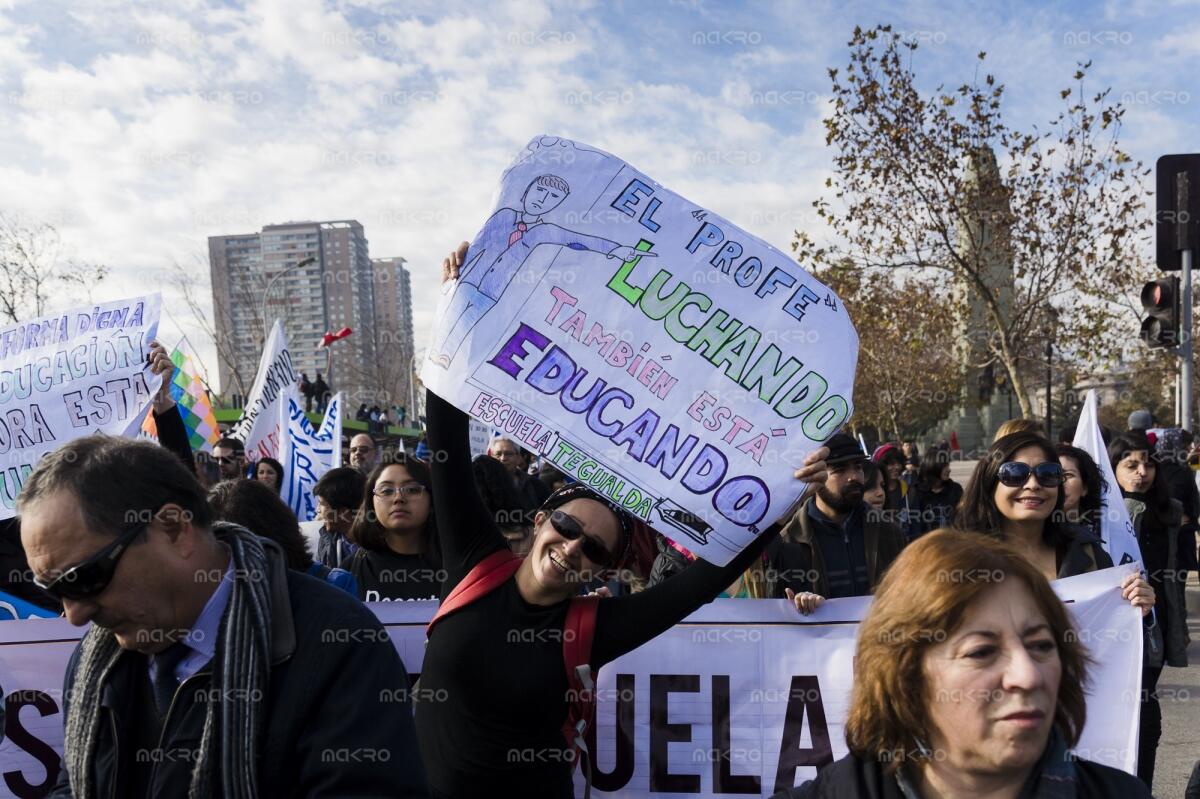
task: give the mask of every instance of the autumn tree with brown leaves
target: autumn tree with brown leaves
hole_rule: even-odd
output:
[[[1084,87],[1090,63],[1079,65],[1070,87],[1060,90],[1063,107],[1044,129],[1019,130],[1002,119],[1003,86],[990,74],[952,90],[940,85],[929,94],[919,91],[913,63],[918,47],[884,26],[854,30],[847,69],[830,69],[833,109],[826,120],[827,144],[835,150],[834,175],[826,184],[834,196],[813,203],[833,234],[824,245],[806,231],[797,231],[794,247],[800,261],[817,269],[849,260],[870,278],[890,285],[904,274],[918,274],[932,286],[930,302],[959,303],[955,313],[964,314],[966,297],[973,293],[980,315],[977,340],[968,347],[971,367],[992,366],[1012,384],[1024,416],[1033,417],[1031,394],[1047,334],[1076,365],[1099,368],[1112,363],[1136,322],[1138,289],[1150,270],[1144,257],[1149,227],[1143,163],[1133,161],[1118,146],[1124,108],[1109,100],[1109,89],[1088,95]],[[1011,266],[1011,282],[999,289],[995,280],[997,256]],[[992,178],[978,167],[994,153],[996,167]],[[890,333],[892,338],[903,335],[903,325]]]
[[[915,437],[947,415],[959,402],[964,374],[955,352],[954,321],[948,304],[930,302],[931,285],[916,275],[895,284],[874,279],[848,262],[816,273],[820,280],[839,294],[859,334],[859,355],[854,388],[855,408],[851,423],[855,433],[869,427],[880,440],[892,437],[897,441]]]

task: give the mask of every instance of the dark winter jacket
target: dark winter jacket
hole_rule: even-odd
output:
[[[1145,519],[1146,503],[1130,495],[1125,501],[1143,556],[1143,564],[1149,574],[1151,584],[1157,593],[1155,609],[1158,627],[1161,633],[1166,665],[1185,668],[1188,664],[1187,651],[1190,641],[1187,624],[1184,575],[1178,568],[1178,535],[1182,514],[1182,505],[1172,498],[1168,529],[1155,535],[1154,541],[1142,527]],[[1156,535],[1164,535],[1164,539],[1158,540]],[[1150,665],[1157,665],[1151,660]]]
[[[864,760],[851,754],[821,769],[816,779],[778,794],[772,799],[905,799],[897,779],[885,774],[879,762]],[[1081,799],[1140,799],[1152,797],[1150,792],[1142,782],[1135,777],[1117,769],[1086,760],[1074,760],[1073,765],[1074,790],[1053,793],[1054,797],[1069,796]],[[1018,799],[1048,799],[1050,794],[1033,790],[1027,786]]]
[[[1060,579],[1109,568],[1114,565],[1110,556],[1104,547],[1102,538],[1090,528],[1082,525],[1068,525],[1067,530],[1071,533],[1069,542],[1061,545],[1057,549],[1056,557],[1058,569],[1056,576]]]
[[[831,592],[825,561],[820,547],[815,540],[815,521],[807,510],[816,499],[809,497],[783,530],[779,540],[770,542],[767,552],[772,574],[780,575],[772,589],[772,596],[782,597],[786,587],[798,593],[802,591],[812,592],[828,598]],[[898,526],[889,522],[874,520],[871,513],[865,513],[862,524],[868,582],[872,593],[887,569],[906,544],[903,534]]]
[[[941,492],[935,492],[929,487],[916,486],[916,497],[910,512],[909,525],[910,536],[915,537],[939,528],[951,526],[955,513],[955,509],[963,494],[963,487],[953,480],[945,481]]]
[[[258,784],[260,797],[424,797],[428,795],[413,722],[407,672],[380,621],[354,597],[311,577],[286,568],[281,557],[271,558],[271,663],[258,759]],[[96,797],[130,797],[131,764],[137,747],[138,696],[147,697],[147,657],[128,650],[120,655],[102,689],[95,771]],[[169,709],[150,777],[152,797],[186,797],[193,763],[185,754],[199,747],[212,671],[207,665],[180,685]],[[52,796],[62,799],[72,796],[65,768],[61,770]],[[64,696],[70,697],[79,657],[78,647],[67,668]],[[64,727],[70,704],[64,708]]]

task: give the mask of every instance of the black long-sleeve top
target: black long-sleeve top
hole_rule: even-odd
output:
[[[152,410],[160,445],[176,454],[184,464],[190,474],[195,475],[195,463],[187,431],[177,404],[162,414]]]
[[[530,604],[521,597],[514,577],[485,597],[440,620],[426,647],[416,714],[417,729],[432,794],[437,797],[520,795],[534,797],[572,797],[572,769],[562,730],[568,711],[568,688],[561,641],[569,600],[546,606]],[[507,545],[475,489],[472,477],[467,415],[428,391],[428,443],[433,452],[433,495],[447,578],[442,586],[442,600],[477,562]],[[718,595],[749,566],[779,529],[774,524],[724,568],[700,561],[678,575],[641,593],[599,600],[590,663],[592,671],[651,640]]]

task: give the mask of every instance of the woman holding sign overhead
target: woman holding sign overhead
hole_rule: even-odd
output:
[[[433,455],[433,499],[447,577],[442,586],[442,607],[430,625],[417,706],[417,727],[432,794],[437,797],[478,796],[482,790],[493,796],[573,797],[572,774],[581,737],[591,719],[589,702],[595,670],[669,629],[733,582],[760,553],[779,527],[773,526],[723,568],[701,561],[667,582],[637,594],[610,598],[578,597],[584,584],[592,577],[605,576],[622,567],[631,550],[638,521],[580,484],[556,491],[535,515],[531,550],[523,560],[511,554],[493,518],[473,488],[467,416],[431,392],[427,394],[428,439]],[[823,447],[807,459],[796,479],[822,480],[825,468]],[[465,242],[444,264],[443,279],[454,277],[466,254]]]

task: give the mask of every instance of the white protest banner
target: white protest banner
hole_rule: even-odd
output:
[[[546,136],[533,139],[502,178],[495,210],[474,239],[458,280],[445,286],[421,378],[438,395],[509,436],[706,559],[723,565],[786,509],[799,492],[791,471],[849,417],[858,345],[856,333],[839,299],[786,255],[709,210],[687,201],[614,156],[575,142]]]
[[[320,429],[315,431],[305,415],[298,388],[293,383],[282,392],[284,401],[281,405],[281,426],[284,431],[279,459],[284,470],[281,497],[302,523],[314,519],[316,512],[316,499],[311,490],[326,472],[341,465],[343,392],[336,393],[328,405]]]
[[[231,436],[243,442],[247,461],[255,461],[262,457],[279,458],[281,430],[279,425],[283,393],[286,388],[297,383],[298,377],[294,371],[282,321],[276,319],[261,356],[257,374],[244,406],[242,416],[230,431]]]
[[[151,374],[147,360],[150,341],[156,336],[160,313],[161,295],[152,294],[81,307],[0,328],[0,463],[0,520],[15,516],[15,499],[26,477],[42,456],[75,438],[95,433],[136,437],[163,378]]]
[[[1087,393],[1072,445],[1090,454],[1099,469],[1104,485],[1101,501],[1101,520],[1100,535],[1114,564],[1123,564],[1142,560],[1139,544],[1104,444],[1099,424],[1097,397],[1094,389],[1090,389]]]
[[[846,755],[843,726],[853,679],[853,657],[858,624],[869,606],[869,597],[828,601],[811,616],[801,617],[783,600],[716,600],[661,636],[601,669],[597,689],[597,727],[588,744],[597,757],[594,787],[599,795],[632,798],[717,794],[722,790],[763,797],[814,776],[818,765]],[[61,619],[0,623],[0,682],[6,697],[8,736],[0,747],[1,797],[43,797],[57,773],[62,745],[62,674],[81,631]],[[1093,656],[1086,726],[1076,752],[1082,757],[1134,773],[1142,655],[1140,614],[1119,596],[1121,567],[1057,581],[1053,585],[1072,611],[1080,638]],[[437,608],[433,601],[368,604],[385,625],[413,680],[420,673],[425,644],[425,627]],[[555,756],[553,752],[513,751],[512,762]]]
[[[488,426],[478,422],[473,419],[469,423],[469,432],[470,450],[472,458],[487,454],[492,434],[492,429]]]

